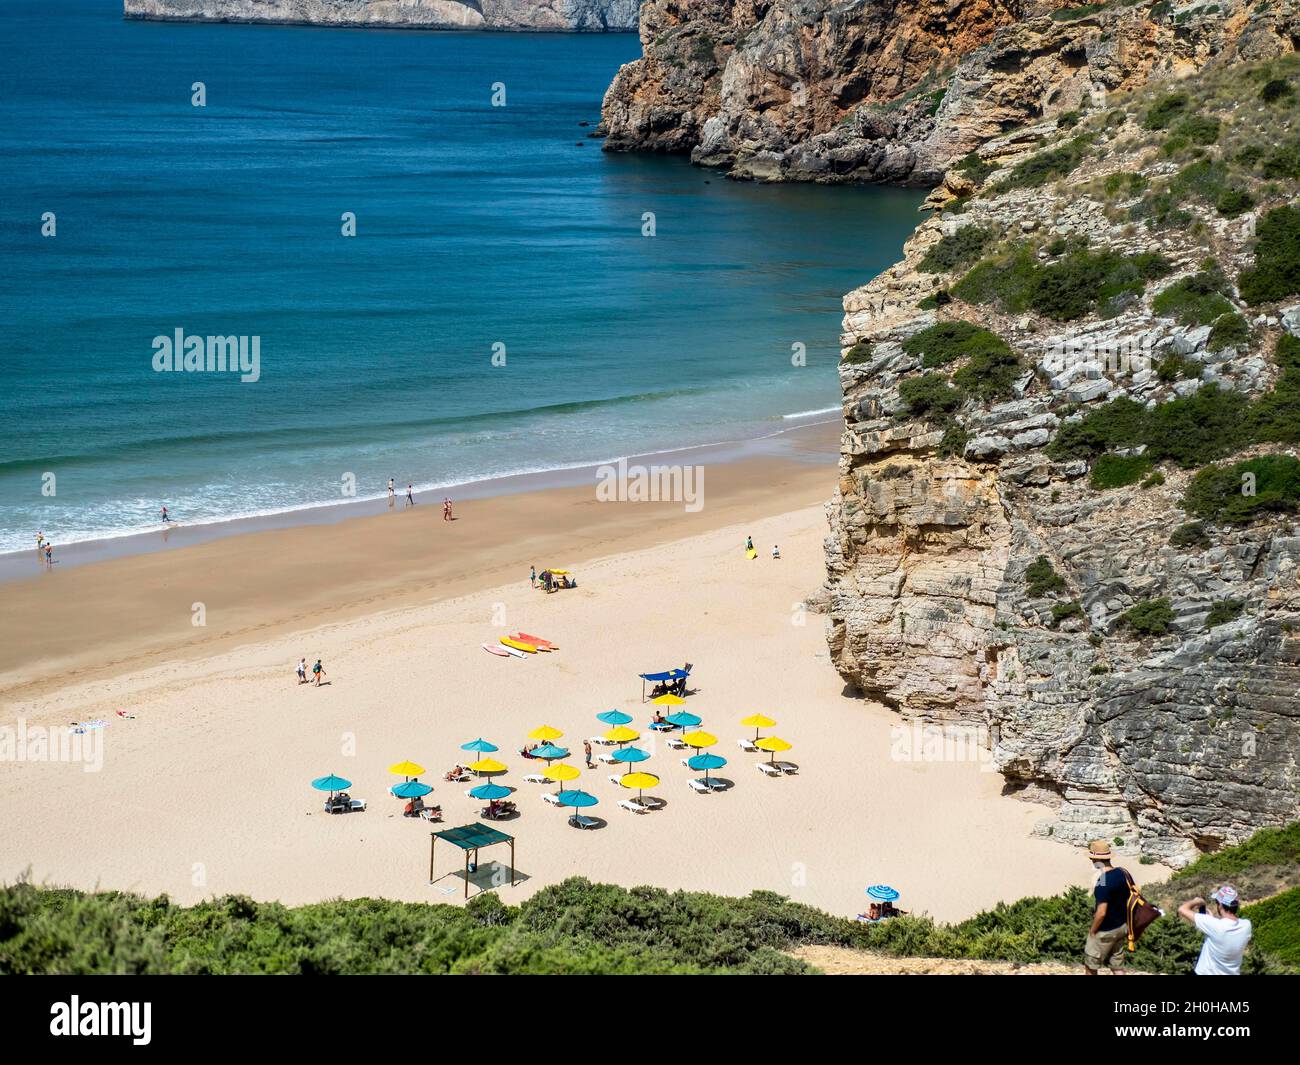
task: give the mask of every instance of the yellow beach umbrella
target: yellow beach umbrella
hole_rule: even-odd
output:
[[[745,718],[740,721],[743,726],[755,728],[755,738],[756,742],[758,738],[758,731],[763,728],[770,728],[776,725],[776,721],[764,715],[756,713]]]
[[[565,763],[558,763],[545,771],[543,775],[552,780],[559,782],[568,781],[576,779],[581,775],[580,770],[573,766]]]
[[[548,741],[560,738],[564,735],[563,732],[551,726],[544,724],[528,733],[528,738],[543,741]]]
[[[573,766],[565,763],[558,763],[547,769],[543,775],[556,782],[560,783],[577,779],[581,774],[580,770]]]
[[[717,737],[709,733],[702,731],[697,731],[689,734],[682,737],[683,742],[692,747],[697,748],[702,748],[714,745],[718,742]]]
[[[652,699],[651,703],[663,706],[677,706],[684,705],[686,700],[679,696],[672,694],[665,694]]]
[[[773,753],[771,761],[774,763],[775,753],[790,750],[793,745],[779,737],[771,736],[757,740],[755,744],[759,749]]]
[[[610,729],[604,736],[604,739],[616,743],[625,743],[633,741],[639,738],[639,733],[625,726],[620,725]]]
[[[656,786],[659,782],[659,777],[653,774],[644,772],[634,772],[623,775],[620,779],[620,784],[628,789],[635,788],[638,792],[638,800],[640,799],[645,788]]]
[[[393,764],[387,768],[389,773],[406,777],[413,777],[422,775],[426,772],[426,768],[408,760]]]
[[[508,769],[505,765],[495,759],[487,758],[471,764],[467,767],[472,771],[479,773],[499,773],[504,772]]]

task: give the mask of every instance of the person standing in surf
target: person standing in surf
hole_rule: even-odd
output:
[[[407,506],[414,506],[413,491],[413,486],[408,483],[406,492]]]
[[[161,523],[166,524],[172,521],[169,515],[167,506],[162,504],[161,511]]]

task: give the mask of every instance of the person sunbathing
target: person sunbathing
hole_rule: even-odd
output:
[[[447,772],[443,778],[447,781],[454,781],[458,780],[465,775],[465,770],[461,765],[457,764],[453,770]]]

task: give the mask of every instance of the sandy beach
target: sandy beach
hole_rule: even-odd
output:
[[[449,526],[431,509],[321,527],[279,530],[72,569],[47,580],[7,585],[5,675],[23,682],[8,701],[3,722],[62,727],[69,722],[104,718],[102,770],[55,762],[0,762],[8,825],[0,846],[0,876],[77,887],[166,893],[183,903],[232,892],[297,904],[344,895],[455,902],[463,897],[459,852],[440,846],[436,884],[429,885],[429,824],[401,817],[387,765],[408,758],[420,763],[450,826],[475,821],[481,804],[441,778],[464,742],[482,736],[498,744],[521,815],[498,826],[516,837],[519,884],[499,889],[512,902],[567,876],[738,894],[765,888],[845,915],[861,911],[868,883],[893,883],[909,909],[953,920],[1000,901],[1091,882],[1090,868],[1074,851],[1030,834],[1045,809],[1001,795],[1001,778],[970,761],[925,763],[891,759],[893,713],[850,696],[827,659],[821,618],[801,605],[822,583],[823,512],[835,475],[829,465],[763,463],[710,469],[710,505],[690,516],[673,504],[595,505],[588,490],[563,490],[470,503]],[[689,707],[717,737],[731,789],[707,795],[691,793],[680,755],[644,734],[664,808],[642,816],[618,808],[625,790],[607,780],[614,767],[584,771],[578,784],[598,797],[599,830],[577,831],[522,777],[539,766],[517,754],[529,731],[544,722],[562,730],[580,766],[582,740],[604,730],[594,715],[617,706],[632,714],[640,731],[650,719],[639,672],[695,665]],[[741,718],[757,711],[776,719],[799,774],[767,780],[738,746]],[[329,772],[345,775],[369,810],[329,817],[308,782]],[[561,650],[517,660],[489,656],[480,646],[516,629],[553,639]],[[528,564],[549,559],[575,570],[580,587],[548,596],[528,586]],[[298,686],[292,667],[301,656],[323,658],[328,684]],[[189,632],[190,603],[207,599],[209,629]],[[509,851],[483,852],[479,878],[489,880]],[[21,620],[38,609],[43,623],[23,644]],[[760,557],[745,559],[744,536],[753,535]],[[181,620],[160,620],[164,602]]]

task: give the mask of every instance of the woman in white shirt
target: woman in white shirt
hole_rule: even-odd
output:
[[[1231,885],[1223,885],[1213,893],[1209,902],[1199,897],[1187,901],[1178,908],[1179,916],[1193,925],[1202,933],[1204,940],[1193,972],[1198,975],[1240,975],[1242,959],[1252,937],[1252,926],[1249,920],[1238,915],[1240,902],[1237,891]]]

